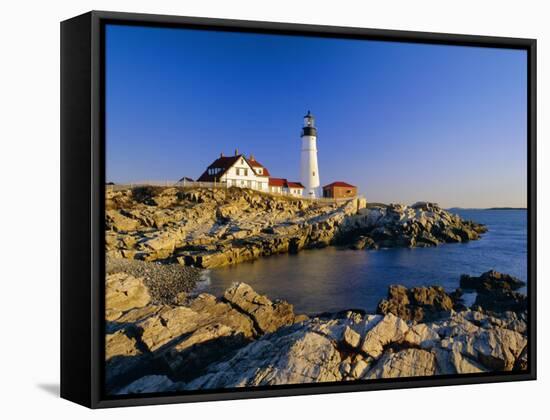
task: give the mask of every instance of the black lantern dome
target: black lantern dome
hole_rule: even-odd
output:
[[[304,117],[304,125],[302,129],[302,133],[301,136],[317,136],[317,133],[315,125],[315,118],[312,113],[308,110],[307,114]]]

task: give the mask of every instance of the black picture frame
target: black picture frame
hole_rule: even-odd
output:
[[[143,14],[93,11],[61,22],[61,397],[92,408],[158,404],[345,392],[531,380],[536,379],[536,103],[536,40],[512,38],[356,28]],[[525,372],[475,374],[353,382],[290,385],[239,389],[211,392],[199,391],[182,394],[153,394],[141,396],[106,396],[103,392],[104,328],[104,288],[105,268],[104,237],[105,149],[104,88],[104,26],[108,23],[147,26],[197,28],[230,31],[295,35],[319,37],[394,41],[417,43],[520,49],[527,51],[528,71],[527,101],[528,203],[528,351],[529,369]]]

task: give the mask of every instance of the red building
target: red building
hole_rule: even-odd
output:
[[[341,181],[337,181],[330,184],[323,186],[323,197],[328,198],[352,198],[357,196],[357,187],[353,185]]]

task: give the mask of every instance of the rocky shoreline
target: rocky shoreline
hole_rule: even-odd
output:
[[[162,392],[300,383],[332,382],[389,378],[525,370],[527,366],[527,306],[524,299],[517,299],[517,289],[525,284],[512,277],[492,271],[478,277],[462,276],[463,286],[489,296],[504,296],[515,300],[515,311],[493,311],[477,302],[469,309],[461,301],[461,289],[448,293],[438,286],[409,288],[397,285],[390,287],[387,298],[381,301],[376,314],[353,311],[315,315],[295,314],[292,304],[260,295],[245,283],[235,283],[219,297],[204,293],[168,303],[157,300],[143,278],[115,269],[110,270],[106,280],[106,389],[111,394]]]
[[[143,187],[106,192],[106,253],[108,257],[172,263],[200,268],[213,268],[255,259],[279,253],[295,253],[301,250],[336,245],[359,249],[371,249],[391,247],[427,247],[479,239],[487,229],[482,225],[464,220],[432,203],[421,202],[408,206],[397,204],[367,204],[366,200],[357,198],[341,201],[320,200],[314,201],[282,196],[277,196],[240,188],[219,189],[160,187]]]

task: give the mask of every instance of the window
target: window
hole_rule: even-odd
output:
[[[244,176],[248,176],[248,169],[245,168],[244,171]]]
[[[247,182],[247,187],[250,188],[251,188],[252,184],[252,183],[249,179]]]
[[[314,170],[312,173],[312,174],[314,177],[316,173],[315,172]]]
[[[257,171],[258,174],[262,174],[262,169],[260,168],[258,168]]]
[[[238,168],[236,168],[236,175],[240,175],[240,169]]]
[[[245,181],[243,180],[241,180],[241,186],[244,186],[245,185]]]

